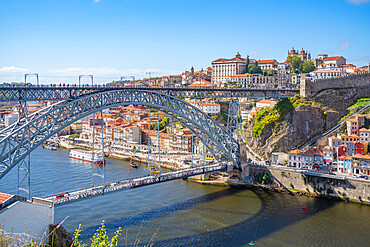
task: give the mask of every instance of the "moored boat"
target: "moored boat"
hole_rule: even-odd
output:
[[[72,158],[88,162],[92,162],[96,164],[105,164],[106,162],[104,157],[102,153],[101,152],[99,153],[94,152],[94,159],[91,158],[93,158],[92,153],[92,151],[81,150],[75,149],[77,150],[71,150],[69,154],[69,157]]]

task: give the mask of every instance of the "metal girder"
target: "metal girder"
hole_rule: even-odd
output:
[[[152,88],[129,88],[109,87],[105,86],[99,87],[95,86],[83,87],[73,87],[61,86],[57,87],[45,86],[31,87],[0,87],[0,102],[19,101],[34,101],[47,100],[51,101],[58,100],[67,100],[76,99],[80,97],[106,91],[119,91],[123,90],[130,91],[148,91],[146,90],[154,91],[180,98],[192,98],[196,99],[213,98],[238,98],[242,97],[257,98],[272,98],[291,97],[299,93],[299,89],[278,89],[270,88],[266,89],[252,88],[166,88],[162,87]]]
[[[240,110],[239,101],[236,97],[235,99],[231,99],[229,102],[228,119],[227,126],[227,130],[231,133],[235,135],[235,139],[239,142],[241,133],[240,132],[240,127],[241,121]]]
[[[71,101],[63,101],[43,109],[29,116],[28,121],[21,119],[17,125],[13,125],[0,132],[5,137],[0,140],[0,179],[31,152],[49,138],[74,122],[89,115],[107,108],[122,105],[144,105],[160,109],[170,115],[178,119],[194,132],[197,137],[204,142],[206,146],[215,157],[221,160],[228,158],[233,162],[235,167],[240,167],[240,162],[239,145],[232,135],[206,114],[195,107],[183,101],[172,96],[157,92],[140,90],[136,91],[132,90],[114,90],[87,95]]]

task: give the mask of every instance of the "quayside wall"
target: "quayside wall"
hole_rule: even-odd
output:
[[[248,166],[243,169],[242,176],[243,178],[249,176],[253,178],[260,173],[267,173],[273,180],[273,184],[268,186],[272,188],[285,188],[287,189],[305,193],[315,196],[334,197],[346,200],[350,200],[367,204],[370,203],[370,181],[362,179],[349,178],[345,180],[332,179],[316,176],[304,175],[297,171],[272,167],[256,166]]]

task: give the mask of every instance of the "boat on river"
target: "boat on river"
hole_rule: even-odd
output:
[[[157,174],[161,172],[160,171],[157,167],[153,166],[149,167],[150,174],[151,173]]]
[[[131,159],[130,164],[130,166],[133,168],[138,168],[138,164],[133,162]]]
[[[71,158],[89,162],[91,163],[92,162],[95,164],[105,164],[106,162],[104,157],[102,153],[100,152],[101,153],[94,152],[94,160],[93,158],[92,151],[90,151],[75,149],[77,150],[71,150],[69,154],[70,159]]]

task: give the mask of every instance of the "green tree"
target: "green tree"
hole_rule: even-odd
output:
[[[248,73],[248,68],[250,64],[249,55],[247,56],[246,67],[246,73]]]
[[[299,72],[301,67],[301,58],[295,55],[293,56],[288,56],[288,57],[286,61],[286,62],[291,64],[292,65],[292,69],[291,72],[294,73]]]
[[[301,66],[301,72],[304,73],[309,73],[315,70],[316,67],[315,66],[313,62],[312,61],[308,61],[308,60],[304,62],[303,62]]]
[[[249,65],[248,68],[248,73],[253,74],[262,74],[262,71],[260,65],[259,67],[257,62],[254,63]]]

